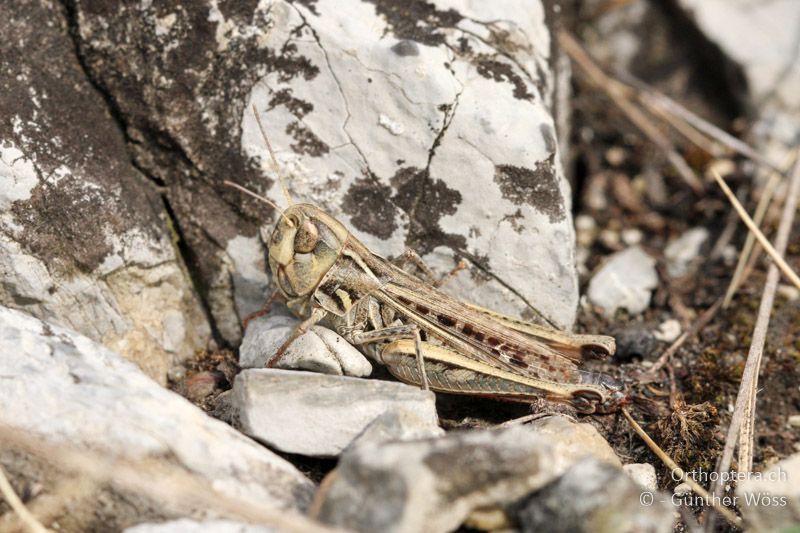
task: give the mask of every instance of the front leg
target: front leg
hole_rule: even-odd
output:
[[[283,343],[272,357],[266,362],[265,367],[270,368],[274,367],[282,357],[284,353],[292,342],[302,335],[307,332],[309,328],[323,319],[327,315],[327,311],[319,307],[315,307],[308,318],[299,324],[295,328],[287,339]]]

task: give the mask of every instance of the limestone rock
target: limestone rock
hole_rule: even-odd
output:
[[[75,54],[63,6],[56,2],[22,1],[0,7],[0,30],[6,42],[0,51],[0,113],[5,118],[0,124],[0,303],[77,330],[136,362],[148,374],[164,383],[169,368],[205,346],[209,338],[208,325],[174,244],[162,201],[141,173],[130,162],[122,133],[108,111],[103,97],[86,77]]]
[[[136,366],[84,336],[0,306],[0,373],[4,390],[0,397],[0,425],[9,427],[15,432],[26,432],[48,443],[85,449],[91,455],[118,457],[123,460],[180,469],[213,487],[222,495],[253,504],[287,510],[304,508],[309,501],[313,484],[289,463],[227,425],[210,417],[183,398],[165,389],[142,373]],[[140,494],[134,495],[114,485],[110,485],[99,494],[69,508],[68,520],[76,530],[85,530],[92,520],[111,530],[120,529],[143,521],[176,517],[169,501],[151,501]],[[36,465],[22,453],[4,448],[0,460],[13,477],[35,476],[36,481],[48,487],[58,486],[56,465]],[[206,510],[194,509],[190,514],[198,518]],[[35,497],[27,503],[34,508],[38,504]]]
[[[131,137],[138,165],[167,184],[167,195],[208,290],[205,295],[219,331],[232,344],[241,337],[239,322],[267,293],[263,247],[257,224],[276,220],[270,209],[221,184],[222,178],[232,178],[283,204],[282,193],[254,120],[253,105],[261,117],[294,200],[317,203],[347,225],[357,237],[382,256],[398,256],[407,247],[415,248],[438,274],[447,273],[461,257],[470,264],[445,289],[502,312],[546,317],[562,328],[573,324],[578,294],[569,186],[564,176],[553,113],[556,64],[542,3],[517,0],[501,5],[485,2],[414,2],[401,10],[395,2],[350,0],[282,1],[231,6],[207,0],[192,5],[176,2],[100,6],[76,3],[77,41],[93,79],[112,97]]]
[[[237,424],[243,432],[283,452],[315,456],[336,456],[380,416],[388,414],[396,416],[407,431],[416,428],[420,433],[439,434],[434,394],[402,383],[326,375],[314,373],[272,369],[247,369],[236,377],[231,404]]]
[[[187,519],[176,520],[158,523],[146,523],[125,529],[124,533],[277,533],[276,529],[227,520],[217,520],[199,521]]]
[[[621,470],[592,458],[587,458],[575,464],[558,480],[532,495],[518,507],[516,514],[524,533],[537,531],[610,533],[617,532],[671,532],[675,521],[673,508],[667,496],[656,493],[642,498],[642,489]]]
[[[591,456],[599,460],[618,467],[622,466],[620,460],[604,437],[599,433],[595,427],[587,423],[577,423],[564,416],[555,415],[532,421],[529,426],[536,434],[544,437],[556,447],[560,456],[572,463],[587,456]]]
[[[455,530],[474,510],[506,505],[551,481],[567,468],[569,460],[559,454],[558,448],[529,428],[522,426],[501,430],[452,432],[441,438],[400,442],[366,443],[354,447],[343,454],[320,509],[319,519],[325,523],[362,532],[382,531],[395,532],[442,532]]]
[[[667,261],[667,272],[672,277],[680,277],[685,275],[690,272],[693,265],[699,257],[700,253],[702,247],[709,237],[709,231],[705,228],[692,228],[684,233],[679,237],[668,244],[664,251],[664,256]]]

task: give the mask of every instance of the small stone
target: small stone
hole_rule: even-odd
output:
[[[643,488],[652,491],[657,491],[657,477],[655,468],[652,464],[646,463],[636,463],[634,464],[627,464],[622,467],[626,474]]]
[[[554,415],[532,421],[528,426],[534,433],[547,439],[558,451],[559,455],[571,463],[583,458],[589,456],[617,467],[622,467],[621,461],[604,437],[599,433],[595,427],[587,423],[578,423],[565,416]]]
[[[592,245],[597,231],[597,227],[594,218],[588,215],[583,214],[576,216],[575,223],[577,244],[584,247],[588,247]]]
[[[788,426],[796,428],[800,428],[800,415],[790,415],[788,419]]]
[[[739,501],[739,508],[749,527],[754,531],[780,531],[795,527],[800,523],[800,459],[799,452],[777,463],[765,471],[751,473],[747,479],[739,481],[736,491]]]
[[[613,146],[607,150],[605,156],[606,160],[610,165],[614,166],[618,166],[622,164],[626,160],[627,156],[627,151],[621,147],[617,146]]]
[[[356,446],[368,442],[381,442],[407,440],[444,436],[444,430],[437,425],[429,424],[420,424],[417,416],[409,417],[403,413],[388,411],[380,415],[374,420],[351,442],[350,446]]]
[[[619,232],[611,229],[603,229],[599,235],[599,239],[602,244],[607,248],[614,250],[619,249],[621,245],[621,237]]]
[[[709,237],[709,231],[704,228],[693,228],[683,233],[680,237],[668,244],[664,251],[664,255],[667,261],[667,272],[670,277],[680,277],[689,273],[693,262],[698,258],[701,249],[703,245]]]
[[[218,372],[203,371],[195,374],[186,379],[186,397],[193,401],[199,401],[212,394],[220,383],[224,380],[224,376]]]
[[[677,496],[681,497],[686,495],[692,492],[691,486],[686,482],[682,482],[673,488],[673,493]]]
[[[640,244],[643,238],[643,234],[640,229],[634,228],[629,228],[622,230],[621,234],[622,242],[628,246],[632,246]]]
[[[605,264],[591,279],[587,293],[590,302],[602,308],[606,316],[612,317],[618,308],[625,308],[632,314],[638,314],[645,310],[650,302],[651,293],[658,283],[658,278],[655,268],[655,260],[646,253],[640,247],[635,246],[612,255]]]
[[[358,531],[417,532],[432,532],[452,531],[459,527],[473,511],[505,506],[552,481],[571,464],[571,459],[561,454],[557,446],[528,426],[520,426],[499,430],[473,430],[453,432],[439,438],[399,442],[377,443],[370,442],[352,448],[342,455],[334,478],[320,507],[319,520],[329,525]]]
[[[329,374],[362,377],[370,375],[372,371],[372,366],[365,356],[336,333],[327,328],[315,325],[308,331],[296,339],[287,349],[277,364],[276,368],[304,370]],[[263,368],[268,360],[273,356],[299,323],[299,320],[287,315],[272,315],[258,318],[249,323],[240,349],[240,359],[239,363],[242,368]]]
[[[238,427],[246,434],[280,451],[311,456],[337,456],[381,415],[392,413],[396,416],[397,428],[387,429],[390,419],[380,428],[373,428],[373,439],[380,431],[401,437],[415,431],[421,434],[439,434],[434,393],[401,383],[274,369],[248,369],[241,372],[235,381],[231,401]]]
[[[653,334],[656,339],[662,342],[671,343],[675,341],[679,337],[682,332],[680,322],[675,319],[668,319],[660,324]]]
[[[675,523],[674,510],[667,496],[656,492],[642,491],[641,487],[620,469],[592,458],[587,458],[575,464],[560,478],[543,489],[532,494],[513,508],[522,532],[550,531],[555,532],[599,532],[603,533],[622,532],[671,532]]]
[[[732,174],[736,171],[736,163],[730,159],[714,159],[706,168],[704,175],[708,181],[713,182],[715,173],[724,178]]]
[[[777,288],[777,294],[783,297],[792,302],[800,299],[800,289],[790,285],[783,284],[779,284]]]
[[[644,359],[651,355],[655,350],[657,346],[657,341],[649,327],[643,324],[634,323],[627,325],[622,329],[614,333],[617,348],[613,359],[618,362],[627,363],[635,359]]]

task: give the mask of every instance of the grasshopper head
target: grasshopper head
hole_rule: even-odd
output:
[[[310,313],[310,299],[320,281],[337,260],[348,233],[344,226],[320,209],[310,204],[294,204],[285,210],[275,226],[268,246],[270,267],[277,286],[287,301],[288,307],[302,318]]]

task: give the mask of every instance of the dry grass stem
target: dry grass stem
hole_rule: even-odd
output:
[[[715,179],[733,206],[739,214],[743,221],[754,235],[758,241],[764,248],[781,271],[796,287],[800,289],[800,278],[785,261],[759,229],[722,178],[716,172],[712,172]]]
[[[728,430],[725,444],[717,468],[717,472],[727,472],[730,467],[737,441],[746,448],[740,453],[739,471],[748,471],[752,466],[752,432],[754,424],[754,402],[758,379],[758,373],[765,343],[767,330],[779,278],[776,260],[770,267],[759,308],[748,355],[737,396],[735,407]],[[789,190],[783,210],[776,240],[776,244],[780,250],[780,254],[766,242],[765,250],[771,249],[782,262],[781,255],[787,246],[789,235],[800,195],[800,164],[796,164],[790,183]],[[721,479],[714,486],[714,495],[720,495],[722,488]],[[725,190],[730,191],[718,175],[714,176]],[[739,433],[744,427],[744,434]]]
[[[630,97],[631,89],[622,83],[607,76],[603,71],[590,57],[577,41],[568,32],[563,31],[559,32],[559,41],[563,49],[588,77],[592,83],[603,90],[636,127],[640,129],[651,141],[662,150],[670,163],[695,193],[700,194],[705,190],[703,184],[691,169],[685,160],[672,145],[671,141],[661,131],[641,110],[632,103]]]
[[[741,519],[729,509],[721,505],[717,505],[707,490],[701,486],[692,478],[688,476],[675,462],[672,458],[657,445],[647,433],[633,418],[624,407],[621,411],[634,430],[663,463],[674,472],[678,474],[682,481],[688,484],[694,492],[703,498],[732,525],[736,527],[741,527],[742,523]]]
[[[316,533],[331,532],[329,528],[314,522],[296,512],[274,508],[230,497],[216,491],[209,482],[173,465],[160,460],[119,458],[103,454],[96,450],[89,451],[76,449],[60,444],[47,443],[38,436],[9,426],[0,425],[0,442],[3,446],[23,451],[44,460],[58,468],[90,478],[99,484],[110,484],[157,502],[166,503],[185,514],[200,509],[211,511],[221,516],[271,527],[281,531],[304,533]]]
[[[9,505],[28,529],[30,531],[34,533],[47,533],[51,531],[44,527],[26,507],[14,490],[9,481],[2,466],[0,466],[0,492]]]

